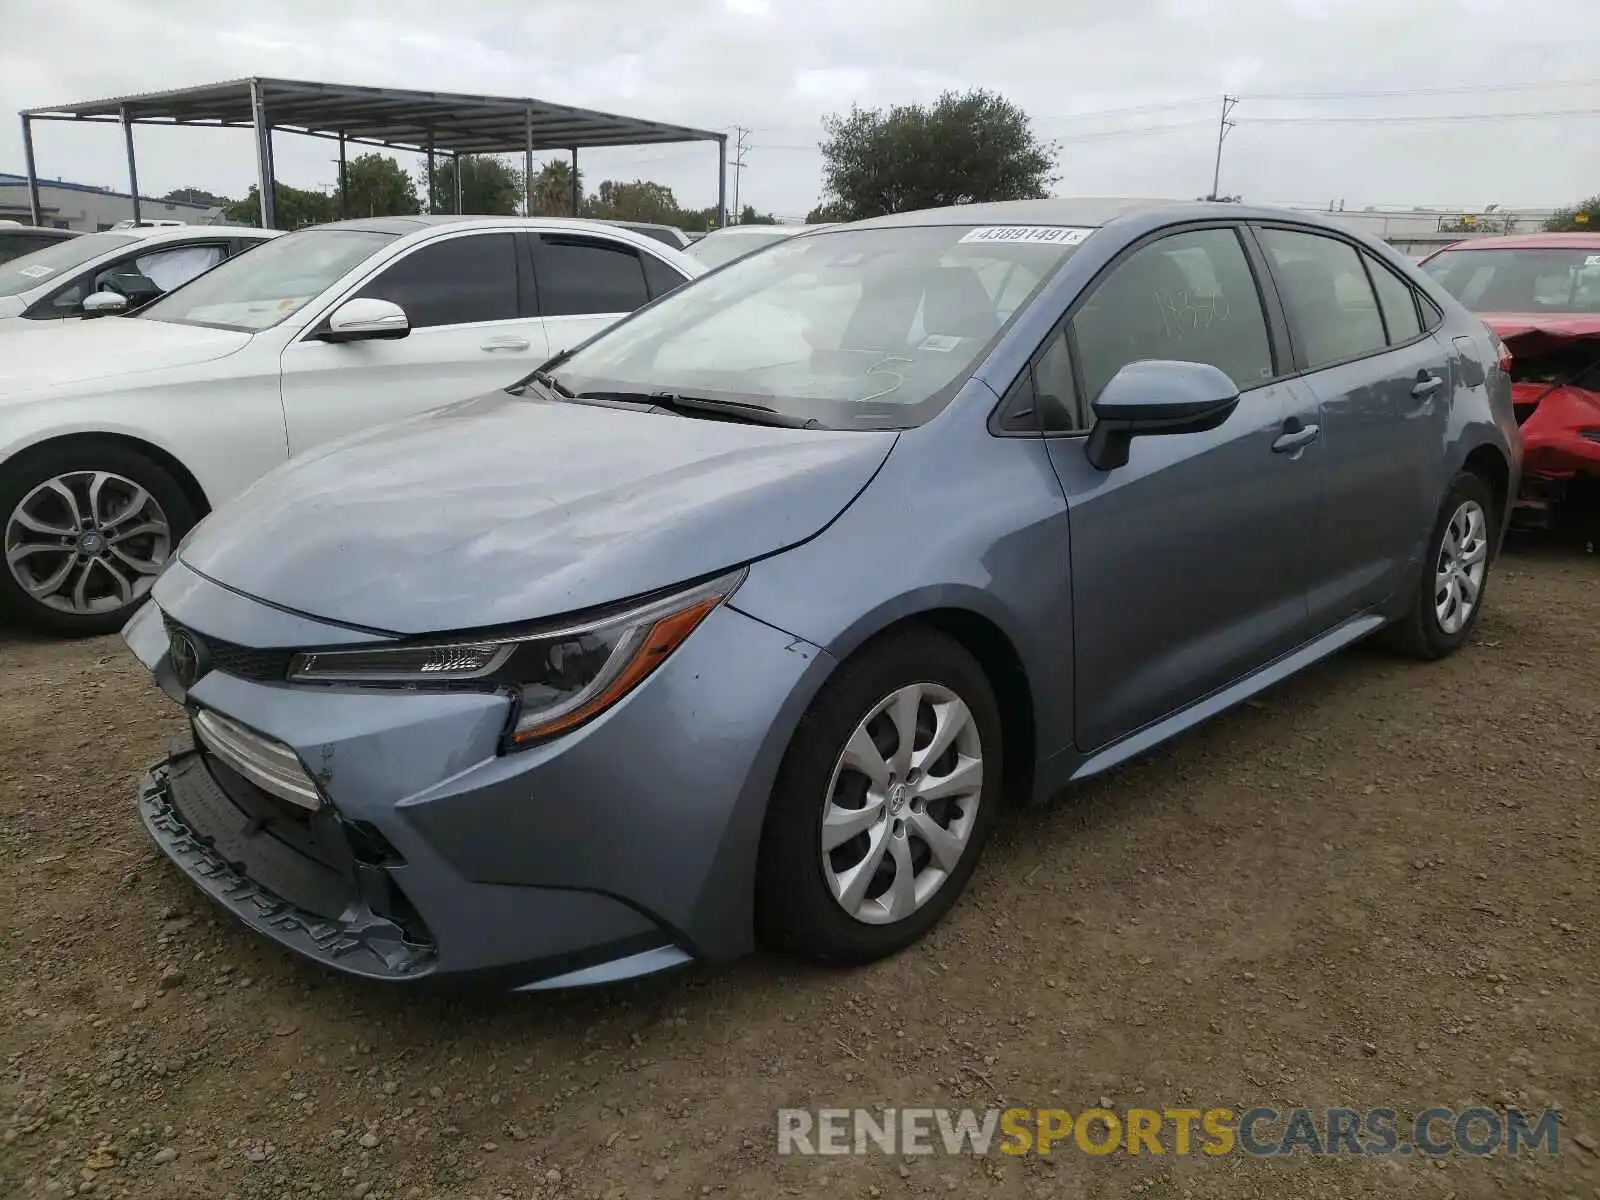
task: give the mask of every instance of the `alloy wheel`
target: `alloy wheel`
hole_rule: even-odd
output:
[[[148,490],[124,476],[105,471],[74,471],[50,478],[26,493],[7,519],[3,542],[5,562],[10,574],[26,595],[44,606],[73,615],[103,614],[128,606],[147,593],[172,552],[170,520]]]
[[[1477,606],[1487,566],[1488,553],[1487,522],[1484,510],[1476,500],[1466,500],[1456,510],[1445,527],[1436,565],[1435,594],[1435,613],[1441,630],[1449,636],[1458,633],[1466,626]]]
[[[824,804],[821,839],[823,874],[834,898],[849,916],[868,924],[893,924],[920,910],[951,877],[972,839],[984,785],[983,749],[978,725],[966,703],[950,689],[931,682],[904,686],[881,699],[857,725],[835,763]]]

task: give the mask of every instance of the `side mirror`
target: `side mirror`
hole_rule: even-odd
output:
[[[123,312],[130,306],[127,297],[109,291],[97,291],[86,298],[81,305],[84,317],[94,317]]]
[[[321,340],[334,343],[364,340],[390,340],[407,337],[410,331],[409,319],[401,306],[389,301],[375,298],[356,298],[346,302],[331,314],[326,329],[320,334]]]
[[[1128,363],[1108,382],[1092,406],[1097,419],[1085,449],[1088,461],[1104,472],[1127,464],[1132,437],[1203,432],[1219,427],[1231,414],[1239,402],[1239,388],[1224,372],[1209,364],[1181,361],[1153,360]]]

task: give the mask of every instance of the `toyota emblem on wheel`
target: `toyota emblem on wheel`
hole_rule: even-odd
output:
[[[175,629],[169,633],[169,651],[172,668],[179,683],[186,689],[192,687],[205,672],[208,666],[203,645],[197,638],[186,631]]]

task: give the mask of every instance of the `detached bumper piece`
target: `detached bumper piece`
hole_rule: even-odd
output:
[[[222,761],[189,743],[180,743],[140,781],[139,808],[144,825],[160,849],[210,897],[250,927],[295,952],[346,973],[387,981],[419,980],[429,974],[436,961],[436,946],[428,931],[385,867],[400,864],[394,850],[375,833],[347,825],[331,808],[309,811],[258,788]]]

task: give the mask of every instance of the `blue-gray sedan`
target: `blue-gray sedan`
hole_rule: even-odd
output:
[[[911,213],[801,235],[672,293],[506,390],[368,433],[288,463],[209,518],[190,536],[124,637],[191,719],[192,734],[143,780],[138,809],[155,842],[209,896],[268,938],[341,970],[391,982],[474,975],[520,989],[591,983],[742,954],[759,939],[828,961],[860,963],[908,946],[956,902],[1006,804],[1046,799],[1379,630],[1412,655],[1435,659],[1461,646],[1479,613],[1521,467],[1503,349],[1481,323],[1391,249],[1312,216],[1231,205],[1104,207],[1045,200]]]

